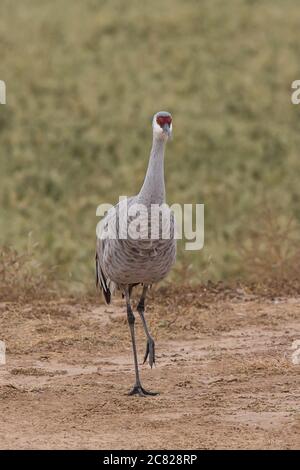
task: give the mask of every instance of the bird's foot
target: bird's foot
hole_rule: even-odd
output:
[[[149,396],[154,396],[158,395],[158,392],[151,392],[146,390],[139,384],[140,385],[135,385],[132,390],[128,393],[129,396],[138,395],[142,397]]]
[[[149,356],[149,364],[151,368],[152,368],[155,363],[155,344],[153,339],[151,338],[150,337],[147,341],[146,350],[143,363],[144,365],[148,358]]]

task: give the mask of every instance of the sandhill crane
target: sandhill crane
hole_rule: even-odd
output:
[[[144,314],[146,293],[150,286],[164,278],[171,268],[176,259],[176,242],[174,236],[174,215],[165,203],[164,156],[166,143],[172,134],[172,116],[167,112],[159,112],[154,115],[152,123],[153,131],[153,141],[147,171],[141,190],[137,195],[121,201],[113,208],[109,210],[102,220],[100,233],[97,233],[96,260],[96,283],[103,292],[106,303],[110,303],[111,295],[116,288],[121,290],[126,300],[127,310],[127,318],[131,335],[135,372],[135,384],[129,395],[145,396],[158,394],[146,390],[141,386],[138,364],[134,325],[135,319],[131,305],[131,292],[133,287],[139,284],[143,285],[142,294],[137,306],[137,310],[141,318],[147,341],[144,364],[148,358],[151,369],[155,361],[155,344],[147,326]],[[120,236],[120,223],[125,220],[129,223],[136,220],[136,215],[129,215],[130,209],[136,206],[139,208],[138,213],[140,222],[140,232],[146,229],[147,234],[141,232],[139,238],[132,237],[128,228],[125,238]],[[151,214],[151,207],[165,207],[156,220]],[[170,232],[168,237],[162,236],[162,229],[167,226]],[[115,237],[109,236],[111,227],[118,227]],[[155,232],[157,237],[152,237]]]

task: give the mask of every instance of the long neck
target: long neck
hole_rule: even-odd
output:
[[[165,193],[164,170],[164,156],[165,146],[166,142],[165,139],[154,137],[147,170],[143,185],[138,196],[139,203],[148,204],[160,204],[165,202]]]

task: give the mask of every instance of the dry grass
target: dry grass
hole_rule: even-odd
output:
[[[55,269],[49,269],[42,265],[34,256],[34,251],[35,246],[28,247],[28,251],[19,254],[15,249],[8,247],[4,247],[0,248],[0,301],[34,298],[44,297],[48,295],[57,293],[57,284],[53,279],[55,273]]]
[[[124,1],[65,0],[63,9],[58,0],[16,2],[12,10],[11,0],[1,0],[1,79],[7,83],[7,106],[0,106],[1,159],[0,164],[0,246],[12,244],[20,254],[26,252],[26,234],[32,231],[40,246],[35,256],[49,267],[58,265],[59,277],[76,284],[75,289],[93,285],[93,260],[95,243],[96,207],[103,202],[117,202],[119,194],[134,194],[142,184],[151,143],[151,116],[160,109],[168,109],[174,115],[174,140],[168,147],[166,155],[166,183],[169,203],[205,203],[205,248],[200,252],[189,253],[179,250],[179,277],[209,280],[236,278],[245,274],[243,260],[237,251],[238,242],[248,243],[250,226],[259,222],[257,208],[267,193],[281,215],[288,218],[290,213],[299,222],[299,185],[300,159],[299,106],[292,106],[290,99],[290,83],[298,78],[300,9],[297,0],[235,0],[229,3],[222,0],[173,0],[145,2],[133,0],[124,9]],[[13,285],[11,278],[5,285]]]
[[[240,249],[240,256],[243,264],[246,277],[251,280],[262,283],[275,283],[279,284],[288,283],[300,286],[299,282],[300,276],[300,227],[295,218],[291,217],[287,218],[276,212],[270,208],[266,207],[263,211],[258,211],[258,222],[255,227],[250,227],[248,239]]]
[[[235,356],[223,357],[218,366],[220,369],[226,371],[229,362],[234,375],[238,376],[242,379],[250,375],[253,377],[272,375],[278,374],[279,375],[284,375],[288,371],[293,371],[295,368],[289,359],[285,358],[281,355],[277,357],[264,355],[265,356],[260,355],[256,357]]]

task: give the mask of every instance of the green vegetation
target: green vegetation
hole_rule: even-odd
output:
[[[299,77],[299,37],[300,9],[298,0],[164,0],[154,0],[150,2],[115,0],[43,0],[2,0],[0,8],[0,35],[1,47],[0,78],[7,84],[7,106],[0,106],[0,245],[8,245],[22,252],[26,249],[29,233],[38,246],[38,258],[49,267],[58,265],[57,275],[90,286],[93,281],[96,208],[101,202],[115,202],[120,194],[134,194],[142,183],[151,144],[151,117],[161,108],[172,112],[174,120],[174,140],[167,148],[166,173],[168,201],[186,203],[201,202],[205,204],[205,249],[200,252],[180,252],[179,271],[192,264],[191,274],[207,279],[227,279],[247,275],[247,268],[238,248],[249,244],[250,229],[262,229],[262,209],[266,204],[283,223],[292,217],[296,223],[300,220],[300,192],[299,188],[300,158],[299,106],[291,105],[291,82]]]

